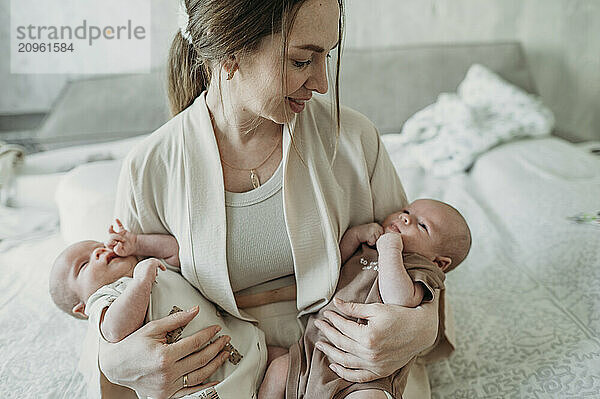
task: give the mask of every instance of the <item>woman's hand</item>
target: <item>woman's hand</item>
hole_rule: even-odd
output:
[[[342,315],[366,320],[368,324],[361,324],[346,318],[335,312],[329,311],[323,312],[328,321],[316,321],[315,324],[330,342],[319,341],[316,345],[328,358],[331,363],[330,368],[341,377],[349,381],[358,382],[366,382],[387,376],[407,364],[410,359],[435,343],[438,325],[438,295],[435,300],[415,308],[409,308],[397,305],[385,304],[364,304],[344,302],[335,297],[334,304]]]
[[[166,333],[188,324],[198,314],[198,306],[187,311],[175,313],[164,318],[150,322],[118,343],[101,343],[99,356],[100,368],[109,381],[134,389],[141,395],[159,399],[184,396],[216,384],[218,382],[206,383],[210,376],[228,359],[228,353],[221,351],[230,338],[226,336],[221,337],[201,350],[221,328],[217,326],[211,326],[172,344],[166,344]],[[183,388],[184,375],[187,375],[187,387]]]

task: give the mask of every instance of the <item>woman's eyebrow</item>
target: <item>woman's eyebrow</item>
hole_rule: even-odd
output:
[[[293,47],[303,50],[309,50],[318,53],[322,53],[326,50],[322,47],[317,45],[311,44],[304,44],[306,45],[294,46]],[[338,46],[339,40],[332,48],[331,50],[335,49]]]

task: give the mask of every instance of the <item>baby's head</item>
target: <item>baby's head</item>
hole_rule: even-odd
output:
[[[125,276],[132,276],[134,267],[137,263],[136,257],[132,256],[122,258],[117,256],[114,252],[105,247],[103,243],[95,241],[81,241],[67,247],[56,259],[51,270],[49,281],[49,291],[54,302],[63,311],[78,318],[86,319],[85,306],[90,296],[101,287],[111,283]]]
[[[420,199],[413,202],[401,210],[388,216],[383,223],[385,232],[398,232],[402,234],[404,252],[417,253],[437,263],[444,272],[448,272],[456,267],[464,260],[468,253],[471,245],[471,237],[470,230],[465,220],[459,212],[451,206],[439,201],[428,199]]]

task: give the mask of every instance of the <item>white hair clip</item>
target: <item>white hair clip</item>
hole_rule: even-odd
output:
[[[178,23],[181,34],[191,45],[193,41],[192,37],[188,29],[189,21],[189,15],[186,8],[185,0],[179,0],[178,19]]]

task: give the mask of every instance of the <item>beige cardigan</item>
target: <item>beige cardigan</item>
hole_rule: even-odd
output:
[[[291,144],[283,157],[284,174],[283,183],[284,214],[293,255],[297,288],[297,305],[300,315],[316,311],[325,305],[334,293],[338,280],[340,267],[339,240],[349,226],[383,220],[386,215],[404,206],[407,200],[398,176],[373,124],[358,112],[341,107],[341,129],[335,161],[331,167],[336,141],[333,105],[319,98],[313,98],[291,124],[294,140],[302,159]],[[237,308],[228,275],[226,257],[226,227],[223,177],[217,144],[203,93],[187,108],[156,131],[135,148],[126,158],[119,179],[116,213],[133,232],[173,234],[179,242],[182,275],[207,298],[231,314],[245,320],[255,320]],[[438,341],[448,342],[441,329]]]
[[[295,143],[307,167],[291,144],[283,159],[284,173],[283,185],[284,213],[293,255],[298,289],[297,306],[302,314],[318,310],[332,297],[338,280],[340,265],[338,244],[344,231],[350,226],[384,219],[387,214],[404,206],[407,200],[400,181],[372,123],[359,113],[343,108],[341,114],[342,125],[335,164],[331,166],[336,140],[330,104],[315,97],[297,117],[293,126]],[[182,271],[185,278],[208,298],[231,314],[244,319],[252,319],[238,310],[229,281],[226,258],[226,232],[223,176],[216,141],[203,93],[192,105],[155,132],[129,154],[124,163],[119,182],[116,212],[133,232],[173,234],[179,240]]]

